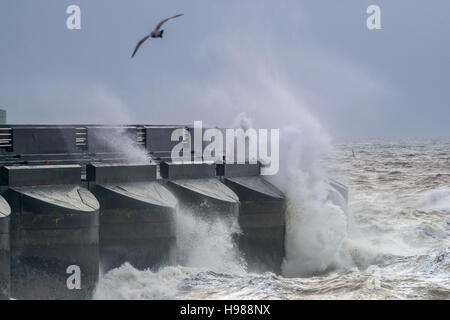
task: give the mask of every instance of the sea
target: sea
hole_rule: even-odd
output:
[[[254,272],[248,269],[234,242],[233,235],[240,232],[238,224],[202,220],[191,213],[179,213],[178,248],[185,258],[183,265],[164,266],[157,270],[138,270],[128,263],[101,275],[93,299],[245,299],[446,299],[450,299],[450,140],[428,140],[380,141],[374,140],[331,144],[332,148],[326,154],[314,155],[313,159],[298,157],[288,172],[272,181],[285,193],[287,201],[286,220],[286,255],[281,274]],[[327,197],[327,178],[332,178],[346,185],[349,191],[348,203],[338,206]]]

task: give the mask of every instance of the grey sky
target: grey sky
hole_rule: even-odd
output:
[[[422,1],[404,0],[367,1],[363,0],[321,1],[222,1],[76,0],[1,0],[0,5],[0,105],[8,109],[8,118],[11,123],[191,123],[195,120],[202,120],[208,125],[230,126],[242,111],[259,127],[278,128],[307,121],[318,121],[332,137],[348,139],[381,138],[429,138],[450,137],[450,41],[450,2],[445,0]],[[178,13],[186,14],[167,23],[163,40],[151,39],[142,46],[134,59],[129,59],[136,42],[153,28],[159,20]],[[381,8],[382,30],[369,31],[366,27],[366,7],[377,3]],[[80,5],[82,12],[82,30],[66,29],[66,7],[71,4]]]

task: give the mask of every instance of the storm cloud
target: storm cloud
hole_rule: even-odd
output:
[[[178,1],[112,1],[102,0],[42,1],[6,0],[0,3],[0,105],[8,110],[8,120],[12,123],[117,123],[191,124],[196,119],[210,125],[229,126],[242,113],[251,118],[258,127],[277,128],[301,124],[305,117],[323,127],[333,138],[355,140],[373,138],[437,138],[450,136],[450,94],[449,85],[450,65],[449,20],[450,5],[449,1],[375,1],[381,8],[382,30],[368,30],[366,26],[366,9],[373,1],[348,0],[342,1]],[[166,26],[167,34],[163,40],[151,39],[134,59],[129,58],[137,41],[152,29],[161,18],[183,12],[183,17]],[[66,26],[66,9],[71,3],[81,7],[81,30],[68,30]]]

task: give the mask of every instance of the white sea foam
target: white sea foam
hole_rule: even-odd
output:
[[[178,287],[182,280],[188,277],[191,273],[191,269],[178,266],[167,266],[156,272],[149,270],[138,270],[128,263],[124,263],[121,267],[114,269],[110,271],[100,279],[94,294],[94,299],[171,299],[177,294]]]
[[[226,216],[218,214],[214,217],[214,212],[211,212],[211,217],[204,217],[197,215],[193,211],[184,209],[177,212],[177,244],[179,260],[183,265],[196,268],[212,270],[217,272],[244,273],[246,267],[234,240],[233,237],[241,232],[237,220],[237,216]]]
[[[426,191],[421,199],[417,205],[419,209],[431,211],[432,210],[442,212],[450,213],[450,188],[437,188],[439,189],[434,189]]]

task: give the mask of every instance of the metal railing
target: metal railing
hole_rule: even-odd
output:
[[[13,143],[13,139],[12,128],[0,128],[0,150],[3,150],[7,152],[11,152],[12,151]]]
[[[145,148],[146,144],[146,131],[145,127],[137,127],[137,141],[136,139],[137,145],[144,146]]]
[[[77,127],[76,130],[76,141],[75,141],[77,149],[80,151],[86,151],[88,147],[87,140],[87,128],[85,127]]]

